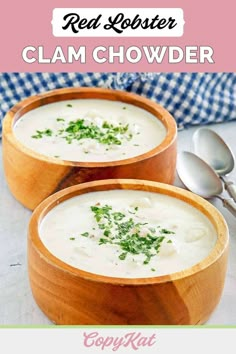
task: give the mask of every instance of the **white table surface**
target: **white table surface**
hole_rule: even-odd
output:
[[[27,270],[27,228],[31,213],[17,202],[10,193],[6,184],[2,164],[1,158],[0,169],[0,325],[53,325],[50,321],[39,309],[32,296],[29,284]],[[236,325],[236,221],[227,210],[223,208],[219,200],[213,200],[212,203],[221,211],[225,218],[229,227],[230,235],[230,251],[228,269],[223,295],[219,304],[207,323],[213,325]],[[236,157],[236,122],[215,125],[210,126],[228,142]],[[192,150],[192,134],[198,128],[191,128],[178,133],[178,150]],[[229,175],[236,181],[236,170]],[[176,178],[175,185],[183,187],[180,181]],[[1,142],[0,144],[0,155],[2,155]]]

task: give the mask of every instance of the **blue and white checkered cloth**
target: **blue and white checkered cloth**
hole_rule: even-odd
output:
[[[1,131],[1,121],[8,110],[19,101],[27,97],[49,90],[65,87],[77,87],[84,86],[107,87],[133,92],[147,97],[163,105],[174,117],[180,130],[191,125],[207,124],[232,120],[236,118],[236,74],[232,73],[0,73],[0,133]]]

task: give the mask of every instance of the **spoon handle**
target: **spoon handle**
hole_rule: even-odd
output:
[[[225,189],[228,193],[233,199],[236,203],[236,185],[231,181],[230,181],[225,177],[221,177],[222,181],[223,179]]]
[[[223,205],[226,209],[227,207],[227,210],[231,212],[231,214],[235,216],[236,218],[236,205],[232,199],[222,199]]]

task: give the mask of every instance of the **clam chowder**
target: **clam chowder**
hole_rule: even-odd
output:
[[[164,139],[166,135],[166,129],[160,120],[147,111],[134,105],[128,104],[122,102],[98,99],[76,99],[74,100],[57,102],[41,106],[26,113],[19,118],[14,127],[14,133],[17,139],[27,147],[36,152],[46,156],[68,161],[91,162],[101,162],[122,160],[143,154],[157,147]]]
[[[55,206],[44,218],[39,227],[39,233],[41,240],[47,249],[55,256],[67,264],[85,271],[102,275],[123,278],[138,278],[151,277],[173,273],[189,268],[201,261],[210,253],[216,242],[216,233],[213,226],[204,214],[188,204],[176,198],[152,192],[129,190],[112,190],[92,192],[73,197]]]

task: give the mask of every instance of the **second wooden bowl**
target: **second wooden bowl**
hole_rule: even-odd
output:
[[[28,242],[28,265],[31,287],[36,301],[45,314],[55,323],[67,325],[128,325],[192,325],[204,323],[208,318],[218,303],[223,289],[226,272],[228,249],[228,231],[227,226],[221,214],[210,203],[191,193],[175,187],[153,182],[132,180],[108,180],[86,183],[65,189],[46,199],[34,212],[29,225]],[[117,278],[90,273],[71,266],[63,262],[51,254],[41,241],[38,230],[41,222],[47,213],[59,203],[78,195],[94,191],[112,190],[112,189],[135,190],[149,191],[170,196],[183,201],[202,212],[214,226],[217,236],[216,245],[205,259],[192,267],[183,271],[167,275],[148,278]]]
[[[16,199],[29,209],[34,209],[40,202],[53,193],[66,187],[84,182],[109,178],[134,178],[152,180],[172,184],[174,180],[176,164],[176,135],[177,133],[175,121],[168,111],[158,104],[150,100],[135,94],[112,90],[99,88],[66,88],[48,92],[35,96],[29,98],[15,105],[7,114],[3,122],[3,161],[6,178],[9,188]],[[142,108],[148,111],[163,123],[166,128],[166,136],[163,142],[155,148],[148,152],[135,157],[113,162],[74,162],[57,159],[44,156],[31,150],[19,142],[14,135],[13,128],[15,123],[23,114],[40,106],[59,101],[75,99],[91,99],[103,99],[128,103]]]

